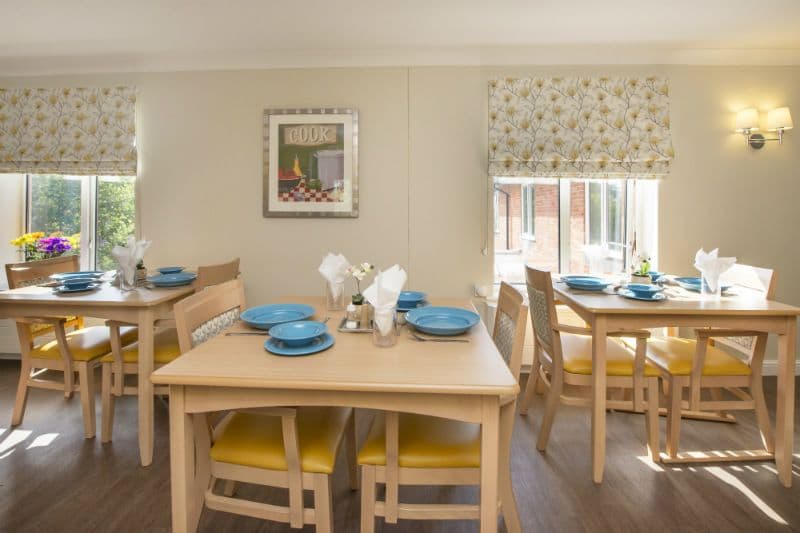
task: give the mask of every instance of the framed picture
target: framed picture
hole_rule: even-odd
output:
[[[263,206],[264,217],[358,217],[358,116],[356,110],[335,108],[315,109],[268,109],[264,111]]]

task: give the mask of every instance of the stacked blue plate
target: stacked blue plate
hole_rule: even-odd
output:
[[[157,287],[176,287],[190,284],[197,278],[197,274],[189,272],[177,272],[179,273],[161,274],[149,277],[148,280]]]
[[[426,297],[426,293],[418,291],[402,291],[399,295],[397,305],[397,310],[402,312],[411,310],[426,305],[425,299]]]
[[[571,288],[580,290],[591,291],[602,291],[612,283],[606,281],[601,278],[593,276],[570,275],[571,276],[563,276],[561,279],[565,284]]]
[[[157,268],[157,271],[162,274],[173,274],[182,272],[185,268],[181,266],[166,266],[168,267],[163,267]]]
[[[278,355],[289,356],[296,356],[307,355],[320,352],[332,346],[334,342],[333,337],[327,333],[327,327],[324,323],[311,321],[297,321],[275,325],[270,330],[270,338],[264,344],[265,349]]]
[[[267,330],[278,324],[309,319],[314,313],[314,308],[309,305],[303,304],[268,304],[246,309],[240,316],[241,320],[250,326],[258,329]]]
[[[52,274],[50,277],[52,280],[62,281],[73,278],[88,278],[94,280],[99,280],[103,276],[104,272],[102,271],[92,270],[94,271],[82,271],[68,272]]]
[[[406,321],[420,331],[433,335],[451,336],[464,333],[480,321],[479,315],[466,309],[449,307],[433,306],[412,309],[406,315]]]
[[[675,282],[680,286],[685,289],[697,292],[701,291],[702,278],[698,277],[676,277]],[[721,292],[725,292],[732,287],[728,284],[721,284]]]

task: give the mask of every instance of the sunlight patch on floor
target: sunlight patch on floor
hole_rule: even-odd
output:
[[[13,430],[0,444],[0,459],[3,459],[9,456],[14,451],[14,447],[29,437],[32,431],[26,430]]]
[[[788,523],[750,489],[739,479],[722,468],[717,466],[705,467],[705,470],[727,484],[740,491],[746,497],[762,512],[768,517],[779,524],[788,525]]]
[[[637,456],[637,460],[638,459],[647,466],[656,472],[664,472],[664,469],[657,463],[653,462],[649,455],[645,455],[643,456]]]
[[[48,446],[58,437],[59,433],[46,433],[38,436],[28,445],[26,449],[30,449],[40,447],[44,447]]]

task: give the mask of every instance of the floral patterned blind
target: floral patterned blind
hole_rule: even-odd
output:
[[[94,174],[107,175],[136,175],[137,157],[135,143],[135,112],[136,90],[130,86],[109,88],[16,88],[12,89],[0,88],[0,173],[48,173],[78,175]]]
[[[668,80],[650,75],[650,77],[610,77],[498,78],[489,81],[489,173],[493,176],[510,176],[576,178],[658,178],[667,175],[673,154],[670,132]]]

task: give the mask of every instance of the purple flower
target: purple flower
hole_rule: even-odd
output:
[[[60,255],[68,251],[72,248],[67,238],[56,236],[52,236],[50,237],[44,237],[38,240],[37,245],[36,244],[38,251],[49,257]]]

